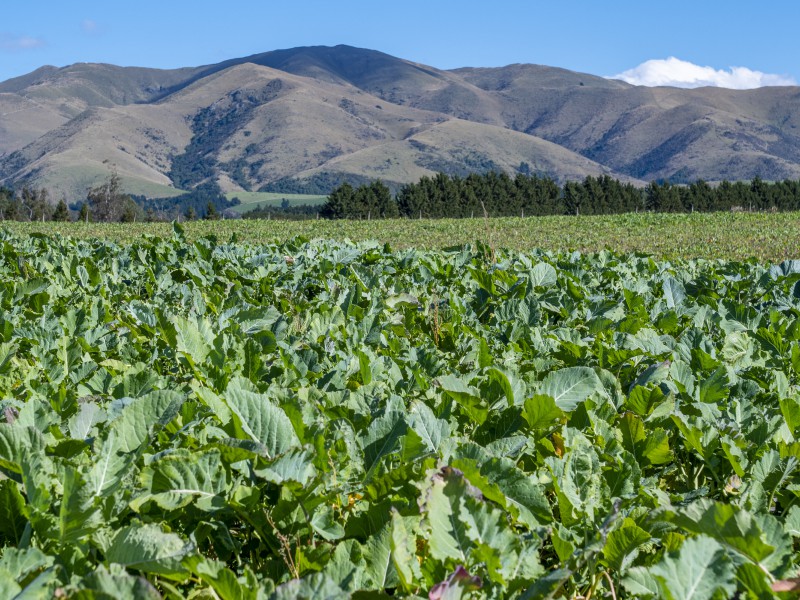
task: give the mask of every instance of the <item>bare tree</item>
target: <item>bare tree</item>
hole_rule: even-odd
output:
[[[30,221],[44,221],[48,212],[49,206],[47,196],[47,190],[43,188],[38,190],[29,188],[25,186],[20,193],[20,205],[25,216]]]
[[[130,196],[122,191],[121,179],[115,168],[112,168],[110,175],[102,184],[89,190],[87,200],[93,221],[135,221],[139,209]]]

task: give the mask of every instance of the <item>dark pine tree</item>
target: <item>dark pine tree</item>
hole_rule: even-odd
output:
[[[62,222],[70,221],[70,213],[67,205],[63,197],[58,203],[55,208],[52,214],[51,218],[53,221]]]
[[[345,182],[331,192],[320,211],[320,215],[324,218],[329,219],[341,219],[346,218],[346,211],[353,205],[354,199],[354,189],[349,183]]]

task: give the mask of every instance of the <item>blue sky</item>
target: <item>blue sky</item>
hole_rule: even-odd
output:
[[[689,77],[704,83],[735,86],[742,81],[758,84],[800,82],[800,38],[795,31],[800,20],[800,3],[790,0],[763,2],[700,0],[671,2],[631,0],[496,1],[492,4],[470,0],[406,0],[402,2],[310,0],[245,2],[142,0],[120,3],[105,1],[35,2],[4,2],[0,25],[0,81],[23,74],[45,64],[62,66],[76,62],[97,62],[165,68],[200,65],[274,49],[308,45],[333,45],[341,43],[369,48],[441,68],[465,66],[497,66],[518,62],[543,64],[606,76],[625,73],[633,83],[662,82]],[[745,67],[752,71],[735,74],[723,72],[731,67]],[[713,68],[704,72],[693,72],[690,64]]]

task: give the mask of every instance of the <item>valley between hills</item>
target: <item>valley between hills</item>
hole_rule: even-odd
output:
[[[673,182],[800,178],[800,87],[770,87],[752,90],[649,88],[548,66],[518,64],[502,67],[441,70],[371,50],[339,46],[279,50],[200,67],[165,70],[97,64],[77,64],[61,68],[45,66],[29,74],[0,83],[0,185],[27,184],[49,188],[52,197],[81,198],[114,168],[128,193],[163,198],[206,183],[217,183],[224,192],[266,191],[325,193],[343,181],[358,183],[379,178],[394,188],[438,172],[457,175],[494,170],[545,174],[561,182],[605,174],[637,184],[659,179]]]

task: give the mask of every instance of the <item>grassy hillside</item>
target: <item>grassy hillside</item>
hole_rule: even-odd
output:
[[[90,188],[100,185],[108,179],[110,173],[108,165],[87,163],[83,166],[67,166],[59,170],[58,174],[49,172],[37,182],[49,190],[53,199],[60,199],[63,195],[69,202],[82,200]],[[152,198],[165,198],[179,196],[183,191],[167,185],[130,176],[122,172],[121,179],[122,188],[128,193]]]
[[[51,185],[80,196],[91,180],[74,180],[73,170],[112,161],[137,193],[148,185],[188,187],[214,181],[225,191],[260,190],[284,180],[357,180],[380,178],[395,186],[441,170],[452,174],[491,169],[514,170],[522,161],[560,181],[604,173],[641,182],[662,179],[673,181],[800,178],[800,95],[796,86],[750,90],[647,88],[548,66],[526,65],[445,71],[371,50],[338,46],[298,48],[264,53],[206,66],[167,71],[96,64],[44,69],[0,84],[0,184],[23,182]]]

